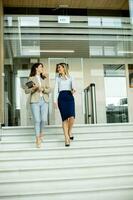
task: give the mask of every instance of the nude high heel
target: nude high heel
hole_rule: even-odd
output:
[[[36,138],[36,147],[39,148],[41,147],[41,140],[38,136],[38,138]]]

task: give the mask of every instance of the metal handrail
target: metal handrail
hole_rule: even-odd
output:
[[[97,123],[97,115],[96,102],[96,98],[95,85],[96,84],[92,83],[84,89],[84,93],[85,105],[85,123],[88,124],[90,123],[93,124]]]

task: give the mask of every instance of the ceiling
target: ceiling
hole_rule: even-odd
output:
[[[3,0],[4,7],[30,7],[47,8],[57,8],[62,7],[73,8],[77,8],[94,9],[103,9],[120,10],[128,10],[128,0]]]

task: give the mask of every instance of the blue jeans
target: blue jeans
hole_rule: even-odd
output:
[[[48,103],[46,103],[43,97],[40,97],[40,98],[39,102],[35,103],[31,103],[31,108],[33,116],[33,117],[35,128],[36,137],[37,136],[41,135],[39,134],[42,133],[44,126],[45,122],[47,122],[48,108]]]

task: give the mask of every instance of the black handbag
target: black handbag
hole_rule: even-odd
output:
[[[26,84],[26,85],[28,88],[32,88],[34,86],[34,82],[32,81],[28,81]]]

